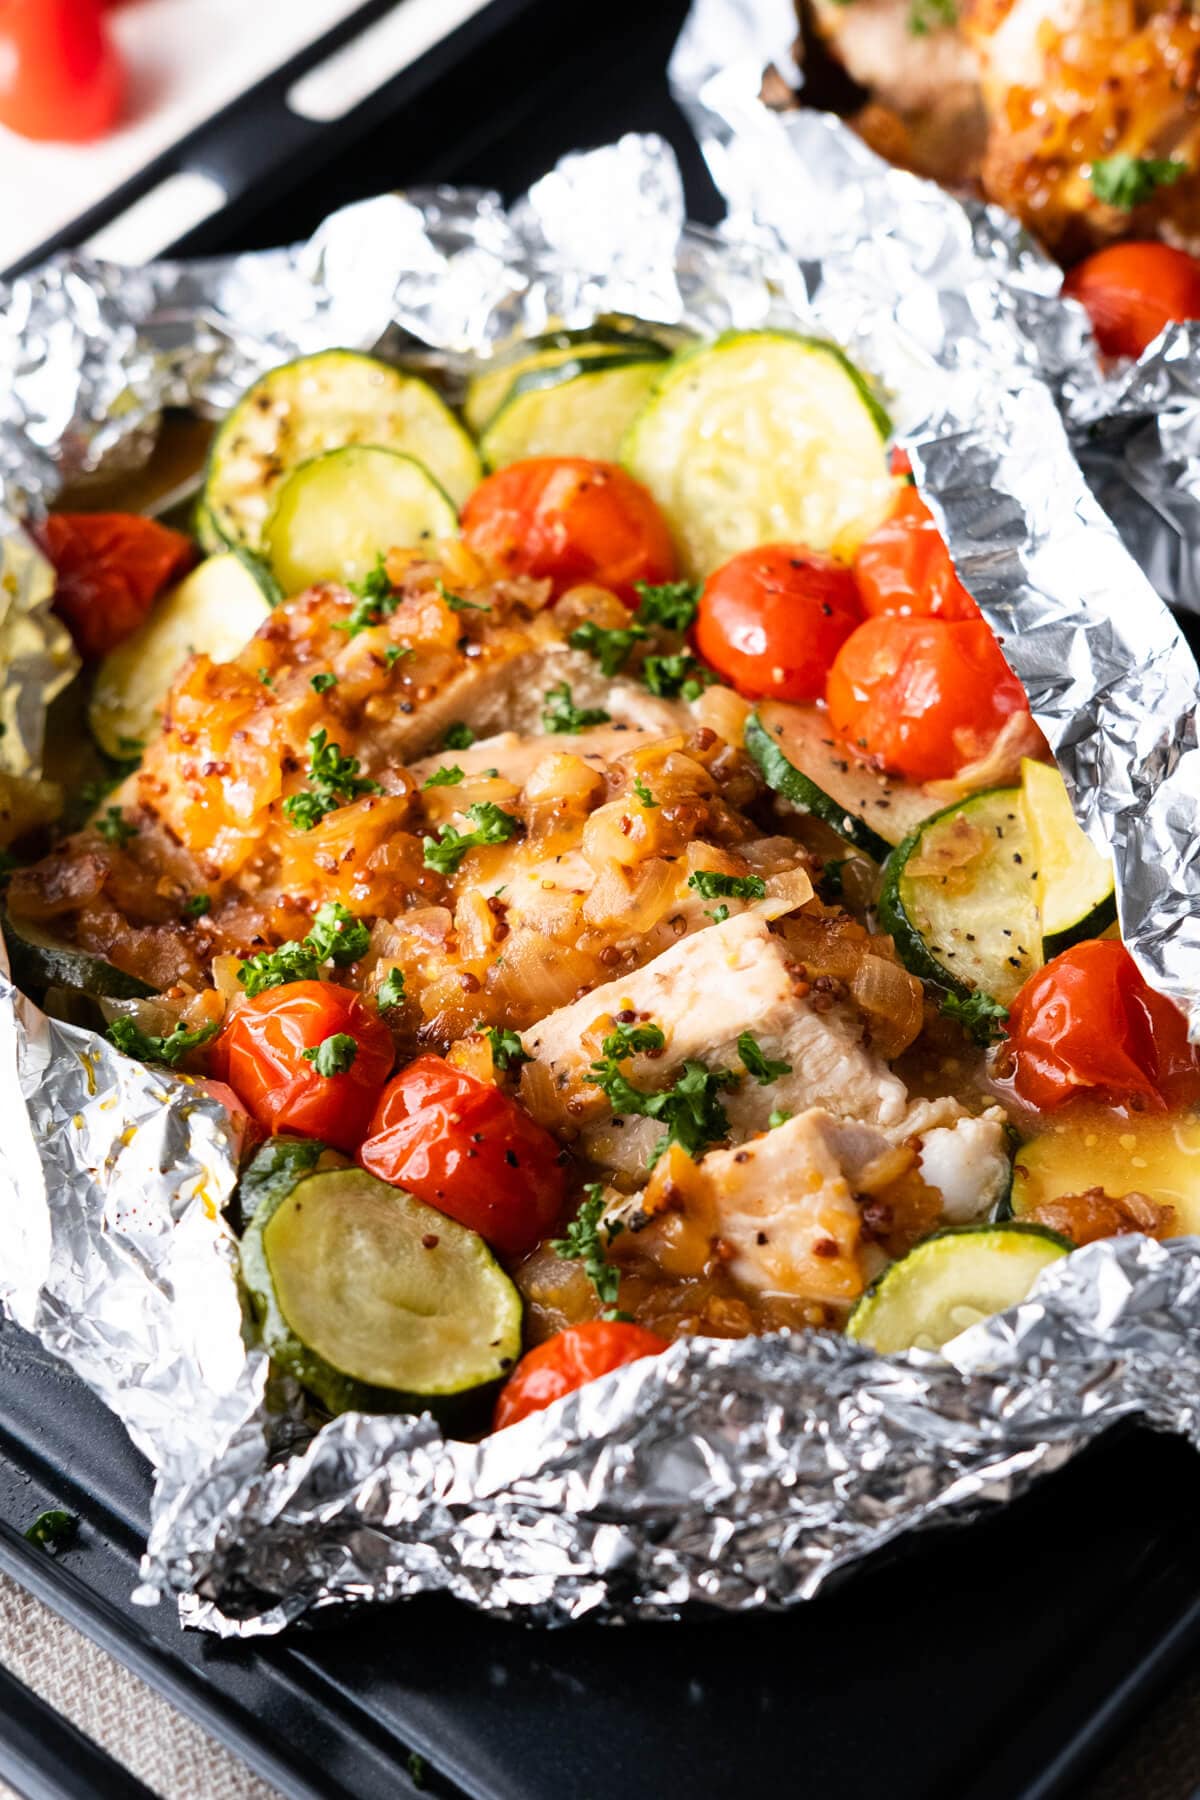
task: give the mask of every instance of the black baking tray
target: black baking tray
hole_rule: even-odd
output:
[[[414,1792],[475,1800],[722,1800],[767,1791],[855,1800],[1038,1800],[1075,1791],[1200,1641],[1200,1459],[1180,1442],[1123,1429],[1019,1500],[973,1524],[917,1536],[791,1615],[608,1629],[586,1624],[553,1633],[495,1621],[440,1599],[343,1616],[332,1626],[243,1644],[179,1630],[173,1607],[138,1608],[130,1602],[148,1519],[149,1471],[113,1416],[21,1331],[0,1325],[0,1566],[137,1672],[294,1800],[367,1800]],[[413,86],[336,154],[247,186],[236,206],[180,242],[185,253],[221,252],[302,238],[332,207],[394,185],[447,179],[519,192],[564,152],[632,130],[660,131],[679,153],[692,217],[714,219],[721,210],[686,124],[669,99],[662,70],[686,7],[615,0],[573,25],[561,4],[498,2],[485,37],[467,35],[424,85]],[[0,1774],[37,1800],[105,1800],[134,1790],[106,1762],[59,1734],[28,1696],[0,1687]],[[81,1516],[79,1545],[57,1559],[25,1542],[23,1528],[52,1504]]]

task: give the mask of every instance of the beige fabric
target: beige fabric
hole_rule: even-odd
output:
[[[0,1576],[0,1662],[20,1681],[52,1705],[165,1800],[275,1800],[275,1790],[249,1772],[239,1760],[153,1692],[151,1688],[6,1577]],[[0,1780],[0,1800],[9,1800],[12,1791]]]

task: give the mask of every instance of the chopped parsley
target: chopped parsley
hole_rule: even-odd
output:
[[[546,691],[543,696],[545,704],[541,715],[544,728],[549,734],[574,733],[587,727],[608,723],[612,715],[600,708],[579,708],[574,705],[570,687],[564,680]]]
[[[424,866],[444,876],[454,875],[467,852],[476,847],[500,843],[510,839],[519,831],[519,821],[492,802],[479,802],[468,807],[466,816],[473,821],[475,829],[463,834],[452,824],[443,825],[436,837],[424,836]]]
[[[196,894],[188,898],[183,909],[185,916],[192,918],[199,918],[209,913],[212,906],[211,897],[207,894]]]
[[[447,765],[435,770],[423,785],[424,789],[458,785],[464,779],[465,773],[459,765]]]
[[[765,894],[765,881],[757,876],[732,876],[719,871],[707,870],[696,870],[688,878],[687,886],[697,892],[705,899],[732,898],[749,900],[763,898]]]
[[[129,1016],[120,1016],[107,1026],[107,1036],[118,1049],[145,1062],[175,1066],[189,1053],[209,1041],[219,1029],[219,1021],[212,1021],[190,1031],[179,1024],[166,1036],[144,1033]]]
[[[376,993],[376,1002],[378,1010],[385,1011],[401,1005],[405,998],[405,974],[400,968],[393,966],[388,972]]]
[[[78,1517],[65,1509],[53,1508],[42,1512],[24,1533],[26,1540],[53,1553],[65,1550],[71,1547],[77,1535],[79,1522]]]
[[[621,1058],[634,1054],[654,1052],[665,1047],[665,1036],[661,1028],[653,1024],[644,1025],[616,1023],[614,1029],[603,1041],[603,1056]]]
[[[340,745],[329,742],[324,728],[319,728],[308,740],[310,759],[308,774],[310,787],[288,797],[283,803],[283,812],[297,829],[311,830],[331,811],[363,795],[381,792],[379,784],[360,775],[358,759],[342,755]]]
[[[325,1038],[319,1045],[302,1051],[302,1058],[313,1065],[318,1075],[327,1078],[347,1072],[352,1066],[357,1056],[359,1047],[358,1042],[352,1035],[344,1033],[333,1033]]]
[[[958,13],[956,0],[911,0],[907,23],[909,33],[914,36],[924,36],[941,26],[952,26],[957,23]]]
[[[379,552],[374,566],[361,581],[347,583],[348,590],[356,599],[347,619],[336,622],[335,628],[344,631],[351,637],[381,621],[395,611],[400,598],[387,574],[385,556]]]
[[[842,896],[844,889],[843,871],[849,858],[825,860],[822,866],[821,879],[830,895],[836,898]]]
[[[643,627],[655,625],[668,630],[685,631],[693,624],[698,607],[701,589],[699,585],[684,580],[671,583],[660,584],[634,583],[638,595],[637,622]]]
[[[501,1071],[515,1070],[530,1059],[524,1049],[519,1035],[511,1029],[483,1026],[481,1022],[475,1029],[481,1030],[488,1040],[494,1066]]]
[[[450,750],[458,750],[468,748],[475,742],[475,734],[472,728],[464,721],[453,722],[447,729],[443,741],[443,748]]]
[[[706,685],[715,678],[688,651],[672,654],[646,656],[642,666],[642,678],[649,691],[659,697],[670,698],[681,696],[690,702],[700,697]]]
[[[604,1307],[614,1307],[618,1297],[620,1277],[619,1270],[606,1260],[606,1249],[624,1227],[617,1220],[606,1225],[603,1218],[605,1208],[604,1191],[601,1183],[591,1183],[584,1189],[585,1195],[576,1218],[569,1223],[564,1238],[551,1240],[550,1247],[561,1259],[580,1261],[586,1274]]]
[[[568,641],[571,647],[587,652],[599,662],[603,674],[611,678],[623,669],[635,642],[649,636],[646,627],[636,623],[627,627],[602,627],[591,621],[586,621],[569,633]]]
[[[775,1129],[789,1121],[793,1115],[789,1110],[778,1108],[773,1110],[769,1116],[768,1124],[770,1129]]]
[[[326,692],[337,684],[337,677],[332,671],[324,671],[313,675],[310,679],[310,686],[318,694]]]
[[[344,967],[365,955],[369,947],[369,933],[365,924],[338,902],[328,902],[318,910],[310,930],[304,939],[287,941],[274,950],[260,952],[240,965],[236,975],[249,998],[266,990],[295,981],[317,979],[325,962]]]
[[[740,1034],[737,1040],[737,1048],[746,1072],[762,1086],[769,1085],[779,1078],[792,1072],[788,1062],[768,1058],[755,1038],[748,1030]]]
[[[412,654],[411,646],[390,645],[384,650],[384,655],[386,668],[390,671],[401,658]]]
[[[95,821],[95,828],[106,841],[118,847],[122,847],[138,834],[138,828],[126,819],[119,806],[108,806],[103,815]]]
[[[1190,171],[1187,162],[1175,158],[1163,159],[1133,156],[1127,153],[1120,153],[1094,161],[1091,166],[1091,186],[1098,200],[1128,213],[1150,198],[1158,188],[1173,184]]]
[[[660,1048],[665,1039],[657,1026],[620,1027],[604,1041],[602,1059],[593,1062],[585,1080],[603,1090],[615,1114],[634,1114],[659,1120],[667,1130],[652,1152],[651,1166],[672,1143],[678,1143],[690,1156],[728,1136],[729,1122],[718,1097],[722,1090],[737,1085],[741,1077],[729,1068],[711,1071],[699,1062],[686,1060],[672,1088],[649,1093],[634,1086],[623,1073],[619,1063],[634,1050]]]
[[[980,989],[963,998],[949,991],[942,997],[939,1010],[942,1016],[955,1020],[976,1043],[984,1047],[1001,1040],[1005,1035],[1003,1027],[1008,1018],[1008,1009]]]
[[[449,590],[439,578],[434,584],[439,596],[453,612],[460,612],[468,610],[475,610],[487,612],[491,612],[491,607],[485,604],[473,602]]]
[[[722,903],[713,909],[705,909],[705,913],[717,926],[727,921],[730,915],[730,910],[727,904]]]
[[[258,669],[257,674],[257,678],[261,685],[267,688],[273,688],[273,677],[270,671],[267,667],[263,666]]]
[[[641,776],[636,776],[632,785],[634,793],[638,799],[643,809],[649,810],[657,808],[659,804],[646,783]]]

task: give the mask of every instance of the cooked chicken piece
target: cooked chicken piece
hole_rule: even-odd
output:
[[[459,767],[468,778],[493,768],[516,787],[523,786],[536,768],[551,754],[570,754],[581,758],[596,771],[603,774],[609,761],[662,735],[661,730],[628,723],[595,726],[577,734],[563,734],[548,738],[544,732],[523,736],[511,728],[477,741],[467,748],[435,752],[409,765],[412,776],[422,785],[440,769]]]
[[[952,1225],[984,1219],[1005,1192],[1010,1173],[1005,1115],[1000,1107],[992,1107],[978,1117],[963,1117],[931,1128],[924,1125],[917,1107],[910,1112],[909,1123],[920,1138],[920,1169],[925,1182],[940,1192],[944,1219]]]

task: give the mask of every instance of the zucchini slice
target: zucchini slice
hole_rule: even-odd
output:
[[[1007,1007],[1026,978],[1042,965],[1041,924],[1037,901],[1036,870],[1020,788],[986,790],[936,813],[903,842],[888,859],[879,904],[880,924],[893,936],[898,954],[912,972],[964,998],[978,990]]]
[[[1072,1108],[1068,1117],[1049,1121],[1038,1135],[1020,1145],[1015,1155],[1010,1202],[1014,1216],[1021,1218],[1042,1203],[1099,1189],[1114,1199],[1137,1192],[1176,1211],[1170,1236],[1200,1235],[1200,1116],[1142,1113],[1115,1115],[1102,1108],[1079,1110]]]
[[[272,572],[286,594],[292,595],[320,581],[360,581],[373,567],[379,554],[391,548],[433,543],[458,531],[454,505],[425,468],[411,457],[378,447],[358,446],[328,451],[296,467],[281,486],[263,536]]]
[[[826,713],[819,707],[775,702],[761,704],[748,716],[744,730],[744,744],[769,786],[797,810],[815,815],[857,849],[879,862],[940,807],[919,788],[883,776],[856,759],[848,748],[833,736]]]
[[[14,983],[36,999],[50,986],[74,989],[95,997],[130,999],[150,997],[157,991],[142,980],[119,969],[94,953],[55,940],[35,922],[4,910],[0,915],[0,924],[9,953]]]
[[[479,1236],[408,1194],[356,1168],[311,1173],[294,1183],[263,1191],[241,1246],[242,1271],[270,1355],[313,1393],[330,1412],[436,1410],[499,1382],[521,1353],[521,1297]]]
[[[848,555],[882,521],[894,502],[895,482],[888,471],[884,442],[890,422],[859,371],[830,343],[780,331],[726,333],[711,344],[676,356],[626,434],[620,453],[626,468],[654,494],[672,530],[687,575],[700,580],[736,553],[765,542],[798,541],[814,549]]]
[[[527,340],[516,349],[488,362],[469,380],[463,405],[463,418],[476,437],[482,434],[509,394],[517,378],[528,372],[549,370],[566,363],[623,356],[644,356],[665,361],[671,353],[657,339],[614,327],[597,325],[582,329],[564,329]]]
[[[278,1136],[266,1139],[240,1174],[236,1190],[236,1206],[241,1230],[250,1224],[261,1205],[283,1198],[307,1175],[315,1171],[325,1155],[340,1160],[337,1152],[327,1152],[325,1145],[316,1139]]]
[[[304,357],[268,372],[242,396],[213,441],[199,517],[205,542],[215,534],[225,546],[240,545],[259,552],[278,487],[297,465],[325,451],[365,443],[402,452],[422,462],[457,505],[463,502],[483,473],[472,441],[435,391],[425,382],[369,356],[344,350],[332,350]]]
[[[889,1268],[858,1302],[847,1321],[846,1335],[883,1353],[937,1349],[970,1326],[1023,1301],[1043,1269],[1067,1254],[1073,1247],[1067,1240],[1034,1224],[971,1226],[934,1233]]]
[[[104,658],[97,670],[88,712],[90,728],[104,753],[125,759],[158,734],[162,700],[189,655],[202,652],[217,662],[227,661],[243,648],[271,611],[273,585],[267,572],[251,557],[229,551],[205,560],[159,601],[143,624]]]
[[[624,432],[654,386],[665,357],[622,355],[564,360],[554,367],[529,369],[519,375],[482,435],[479,445],[487,467],[494,471],[527,457],[572,455],[612,461],[618,456]]]
[[[1042,923],[1043,953],[1047,961],[1080,940],[1098,937],[1116,920],[1115,885],[1111,862],[1097,851],[1077,822],[1061,773],[1056,767],[1025,758],[1022,763],[1022,784],[1026,815],[1037,872],[1036,883]]]

